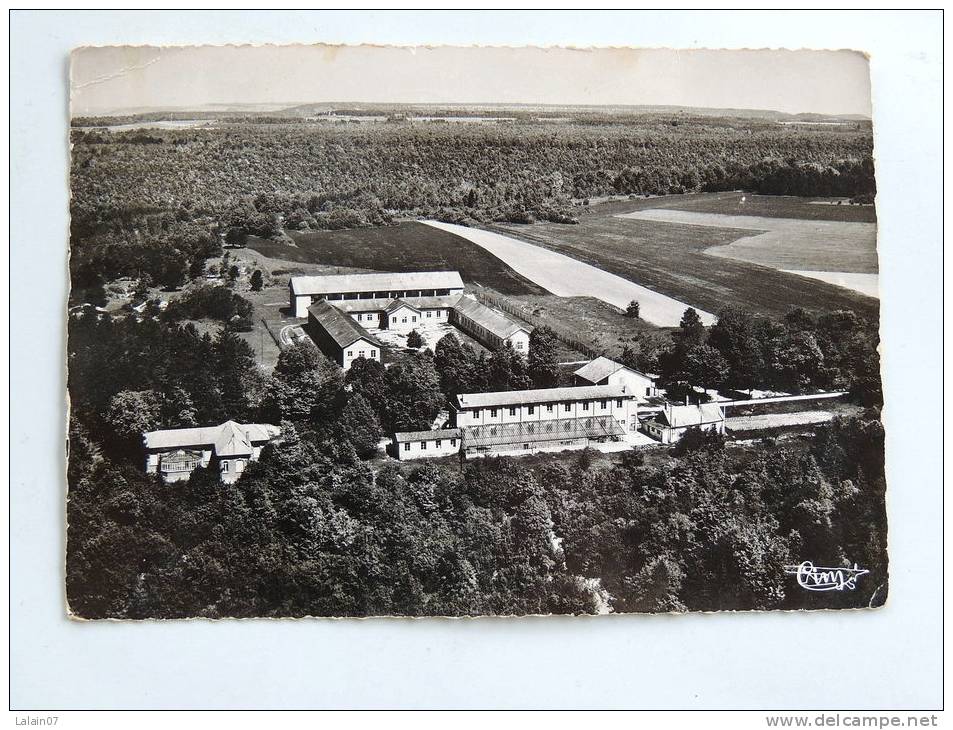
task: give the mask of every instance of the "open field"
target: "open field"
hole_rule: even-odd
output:
[[[249,239],[249,247],[269,257],[307,264],[322,264],[392,272],[413,271],[458,270],[466,282],[480,284],[508,294],[539,294],[545,291],[517,273],[498,258],[452,233],[415,222],[404,222],[394,226],[328,231],[288,232],[295,245],[255,238]]]
[[[716,312],[723,306],[730,305],[773,316],[782,316],[792,307],[799,306],[819,310],[852,309],[862,316],[875,320],[880,306],[876,300],[831,284],[812,280],[748,262],[708,256],[704,251],[715,246],[723,246],[750,235],[750,230],[617,218],[617,214],[665,206],[691,199],[697,204],[710,196],[700,195],[613,202],[592,207],[582,215],[578,225],[539,223],[534,225],[498,224],[491,226],[492,230],[578,259],[705,311]],[[712,205],[731,205],[734,194],[714,194]],[[809,210],[838,211],[838,206],[810,205]]]
[[[738,192],[720,192],[662,196],[608,201],[597,206],[591,206],[591,211],[597,215],[626,213],[648,209],[666,209],[728,215],[758,216],[769,218],[784,218],[806,220],[825,220],[830,221],[876,223],[876,214],[874,205],[837,205],[830,199],[774,195],[760,195]]]
[[[495,226],[495,232],[435,221],[427,221],[428,225],[459,235],[487,250],[521,274],[552,293],[562,297],[584,296],[594,297],[622,309],[634,300],[640,302],[642,319],[660,326],[677,326],[688,304],[683,301],[637,283],[635,278],[617,274],[613,268],[600,261],[590,262],[583,258],[559,252],[557,246],[537,246],[533,240],[528,241],[511,235],[506,231],[525,227],[508,224]],[[715,320],[714,315],[702,307],[697,308],[704,324],[712,324]],[[579,226],[548,225],[575,229]],[[538,228],[534,226],[529,229],[534,231]]]
[[[711,247],[704,252],[709,255],[735,259],[782,270],[792,269],[876,274],[878,270],[875,224],[776,218],[705,213],[667,209],[651,209],[616,216],[628,220],[644,220],[728,229],[746,229],[753,232],[728,244]]]

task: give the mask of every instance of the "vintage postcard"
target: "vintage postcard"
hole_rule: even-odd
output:
[[[71,58],[70,295],[68,318],[69,437],[66,590],[70,614],[78,618],[461,616],[863,608],[883,606],[889,591],[880,361],[875,157],[868,60],[861,52],[835,51],[302,46],[87,47]]]

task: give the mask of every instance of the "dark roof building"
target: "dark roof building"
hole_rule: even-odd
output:
[[[308,328],[310,337],[324,354],[339,364],[343,369],[348,369],[353,360],[361,357],[381,361],[381,343],[348,315],[326,301],[322,300],[308,307]]]

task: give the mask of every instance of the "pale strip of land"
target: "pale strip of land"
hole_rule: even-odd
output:
[[[657,208],[616,215],[619,218],[757,231],[755,235],[741,237],[731,243],[707,248],[705,253],[761,265],[784,271],[823,271],[877,274],[876,223],[797,219],[709,213]]]
[[[755,430],[819,424],[832,420],[837,414],[831,411],[816,410],[789,413],[769,414],[748,416],[730,417],[726,419],[726,425],[729,429],[740,431]]]
[[[484,230],[435,221],[420,221],[426,224],[455,234],[487,250],[522,276],[560,297],[589,296],[623,309],[633,300],[639,301],[641,318],[655,325],[669,327],[677,326],[685,310],[689,305],[626,279],[562,254],[513,238]],[[709,325],[716,323],[716,317],[708,312],[697,310],[704,324]]]
[[[795,270],[783,270],[784,272],[818,280],[855,291],[864,295],[879,299],[879,274],[840,272],[815,271]]]

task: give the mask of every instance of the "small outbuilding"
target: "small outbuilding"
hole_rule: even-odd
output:
[[[460,449],[461,430],[457,428],[410,432],[399,432],[394,434],[393,441],[394,455],[400,460],[441,457],[458,453]]]
[[[668,405],[642,423],[642,431],[664,444],[671,444],[677,442],[689,428],[698,428],[703,431],[713,430],[720,434],[725,434],[726,418],[723,408],[715,402],[705,404],[674,406]]]

